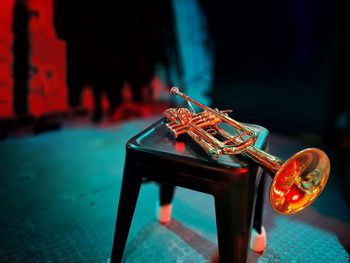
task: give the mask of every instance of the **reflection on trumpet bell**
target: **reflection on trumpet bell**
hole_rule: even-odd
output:
[[[314,148],[310,148],[299,152],[294,155],[285,162],[277,172],[274,177],[270,189],[270,203],[275,210],[283,214],[293,214],[302,210],[313,202],[321,192],[325,186],[328,180],[330,171],[330,163],[326,154],[319,149]]]
[[[273,208],[280,213],[285,214],[292,214],[302,210],[313,202],[322,191],[328,181],[330,170],[330,163],[326,154],[319,149],[313,148],[309,148],[297,153],[284,162],[278,158],[254,147],[256,139],[255,132],[244,125],[232,119],[227,115],[227,111],[221,111],[210,108],[194,100],[175,87],[171,89],[171,93],[181,97],[187,101],[192,112],[184,108],[170,108],[164,112],[164,117],[168,119],[167,127],[175,139],[181,134],[186,133],[211,156],[217,156],[227,154],[236,154],[241,153],[256,162],[268,172],[273,179],[270,189],[270,202]],[[234,134],[230,133],[219,127],[219,123],[225,123],[234,129]],[[204,110],[199,113],[194,112],[191,103]]]

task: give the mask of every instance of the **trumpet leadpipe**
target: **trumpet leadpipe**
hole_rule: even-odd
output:
[[[256,135],[254,131],[248,128],[237,121],[231,118],[224,112],[218,111],[220,110],[210,108],[199,102],[191,98],[185,94],[179,91],[180,90],[176,87],[172,87],[174,88],[171,88],[171,94],[179,96],[185,100],[185,101],[193,103],[193,104],[202,109],[217,116],[223,121],[227,123],[237,129],[241,130],[245,133],[251,137],[256,137]]]

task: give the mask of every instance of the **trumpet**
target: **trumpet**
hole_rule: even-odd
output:
[[[176,138],[180,135],[186,133],[209,155],[215,158],[224,155],[241,154],[248,157],[264,169],[273,179],[270,188],[269,195],[270,203],[274,210],[282,214],[293,214],[302,210],[308,206],[317,198],[324,188],[328,180],[330,172],[330,162],[328,157],[325,152],[317,148],[308,148],[298,152],[285,161],[279,158],[259,149],[254,146],[257,136],[254,130],[231,118],[227,114],[231,112],[226,110],[222,111],[208,107],[194,100],[185,94],[179,91],[178,87],[173,87],[170,92],[174,95],[181,97],[188,103],[190,110],[186,108],[169,108],[163,114],[168,121],[166,125],[173,137]],[[226,124],[233,128],[233,134],[220,127],[221,123]],[[202,109],[202,112],[196,113],[191,103]]]

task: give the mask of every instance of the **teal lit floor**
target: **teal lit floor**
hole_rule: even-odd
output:
[[[93,263],[106,262],[111,252],[119,193],[121,184],[125,152],[124,148],[127,140],[157,120],[159,116],[141,120],[132,120],[118,124],[97,126],[87,125],[69,125],[60,130],[33,136],[25,136],[18,138],[9,138],[0,142],[0,262],[89,262]],[[175,194],[173,220],[166,226],[158,224],[155,215],[155,205],[158,198],[158,186],[149,181],[142,186],[124,256],[123,262],[209,262],[217,252],[216,229],[213,200],[211,196],[180,188]],[[319,198],[311,207],[296,215],[287,217],[276,214],[265,201],[264,224],[267,230],[267,247],[262,255],[249,251],[248,262],[348,262],[350,243],[350,209],[346,207],[342,197],[340,174],[337,161],[330,152],[332,163],[332,172],[329,183]],[[308,146],[295,139],[272,133],[270,141],[272,153],[284,158],[299,150]],[[267,185],[272,181],[268,178]]]

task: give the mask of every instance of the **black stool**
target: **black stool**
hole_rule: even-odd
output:
[[[218,246],[220,262],[246,262],[247,253],[252,227],[259,233],[264,231],[261,224],[262,216],[263,192],[265,175],[261,176],[262,171],[257,164],[250,161],[240,155],[220,157],[216,160],[211,160],[199,146],[187,136],[183,134],[185,142],[175,140],[170,136],[164,123],[163,118],[128,141],[126,148],[126,157],[115,231],[114,241],[111,258],[111,262],[121,262],[142,181],[146,179],[160,183],[160,206],[171,204],[175,186],[178,186],[214,195],[218,241]],[[254,147],[265,150],[268,142],[268,132],[265,128],[254,125],[248,125],[259,135]]]

